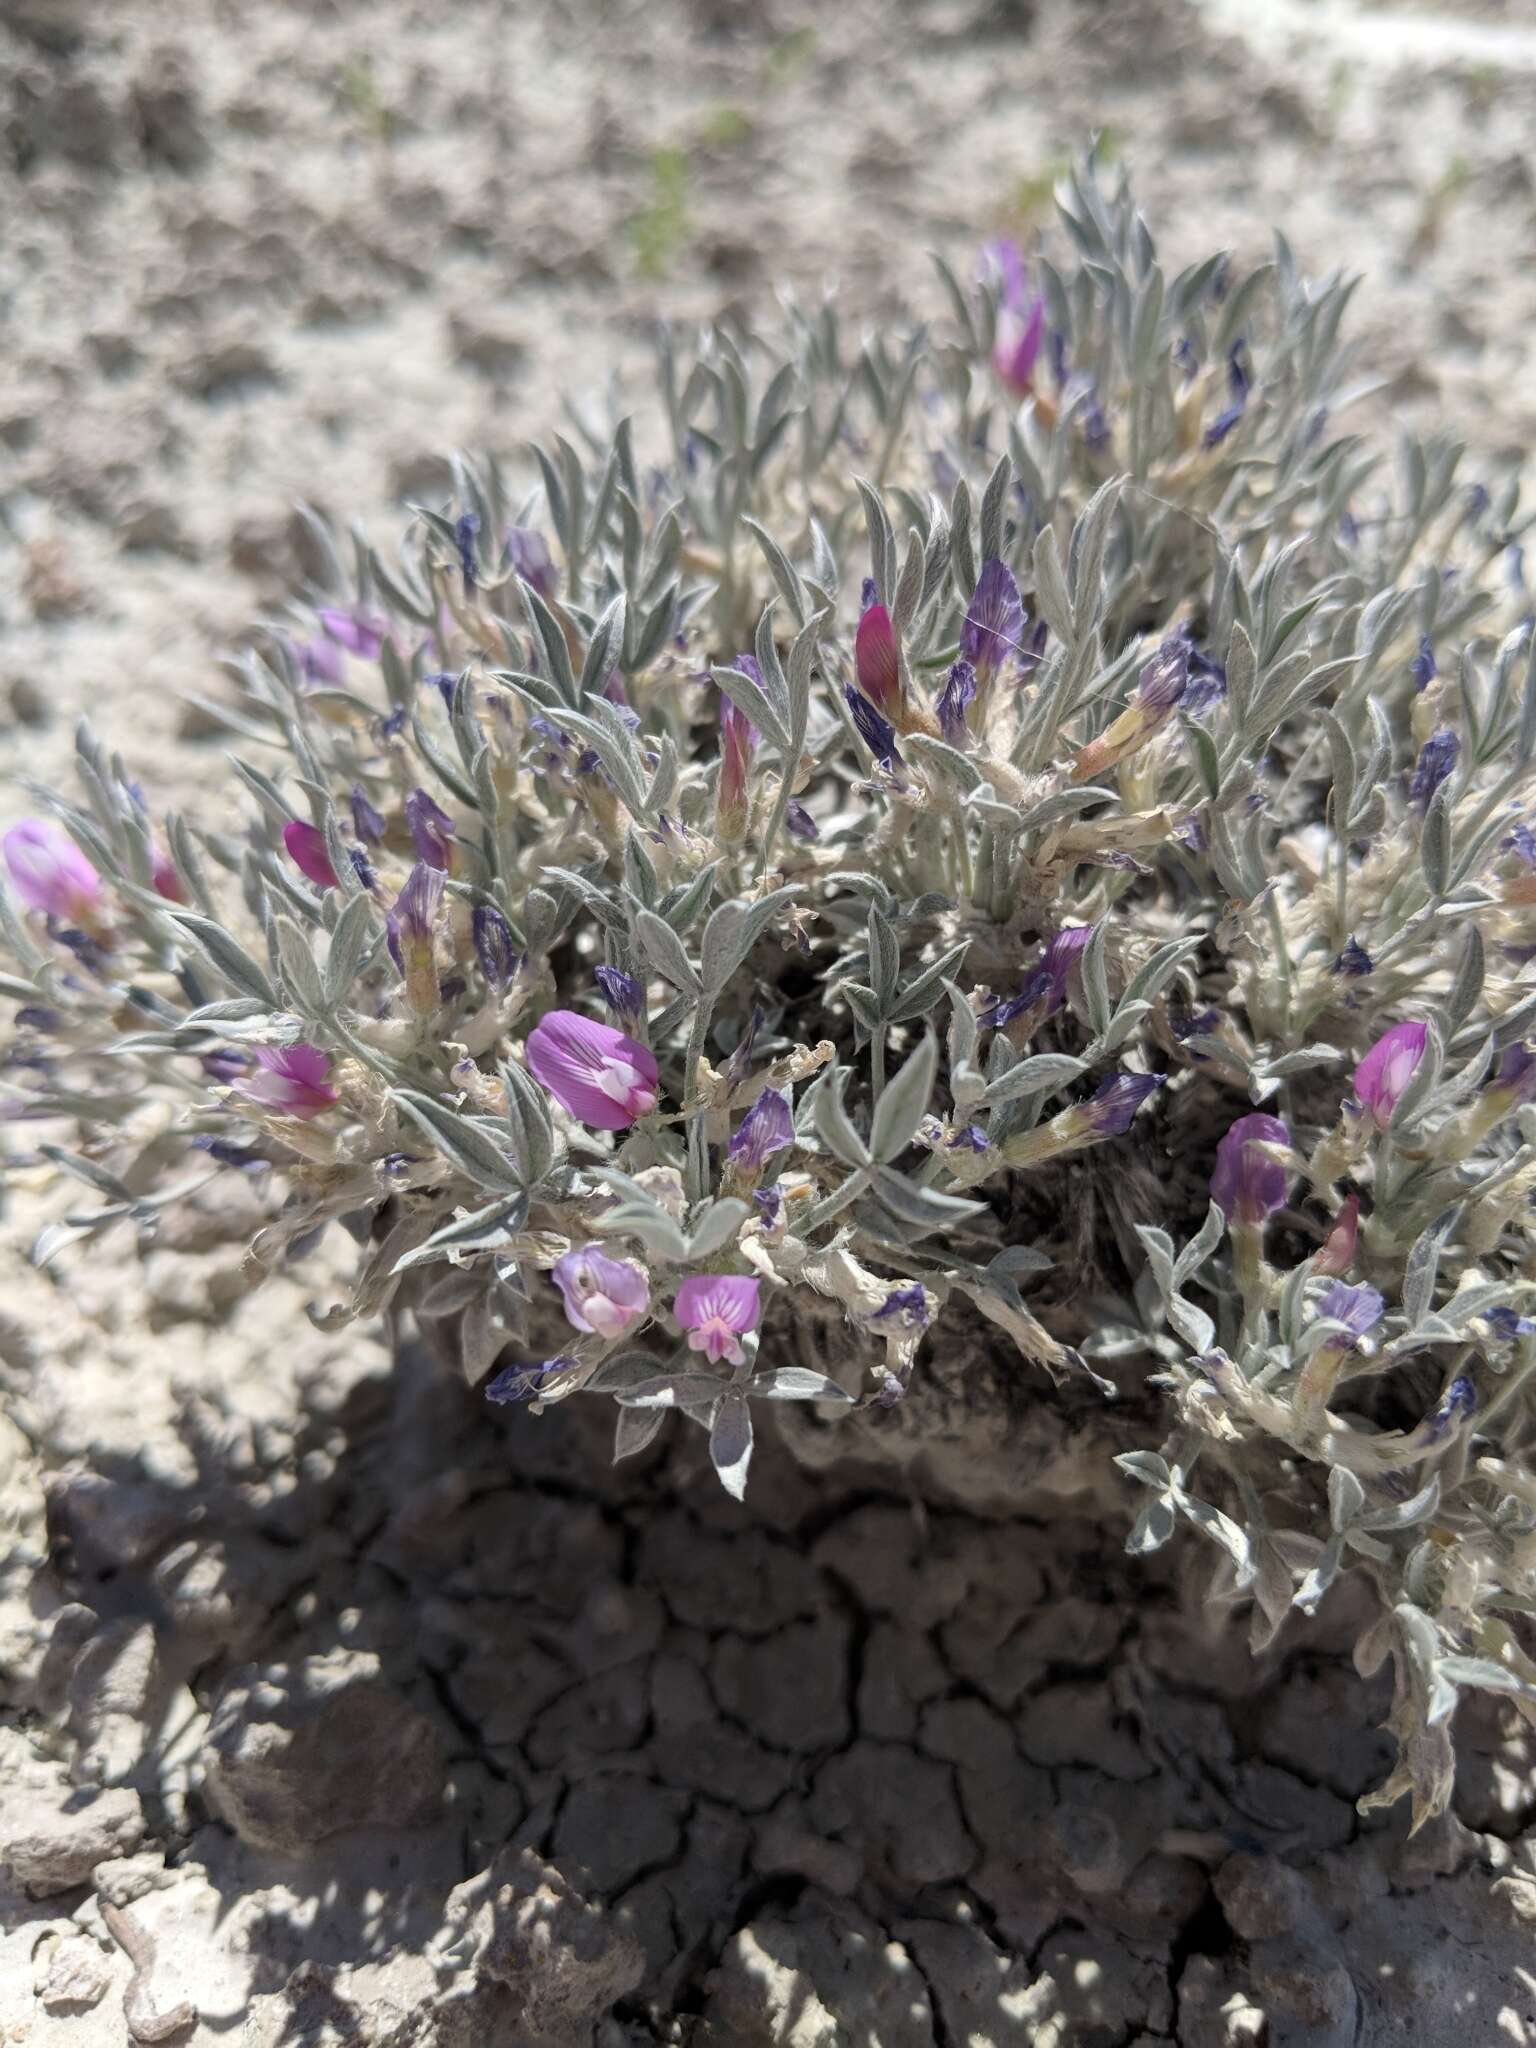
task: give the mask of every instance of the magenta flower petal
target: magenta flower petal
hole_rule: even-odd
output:
[[[288,854],[306,877],[320,889],[325,890],[338,886],[324,834],[313,825],[297,820],[290,820],[283,829],[282,837]]]
[[[1235,1121],[1217,1146],[1217,1164],[1211,1180],[1211,1196],[1228,1218],[1248,1225],[1261,1223],[1286,1202],[1290,1180],[1285,1168],[1259,1149],[1264,1144],[1290,1146],[1292,1136],[1283,1120],[1264,1113],[1253,1113]]]
[[[258,1070],[236,1084],[240,1093],[270,1110],[307,1120],[320,1114],[339,1100],[339,1092],[328,1084],[331,1063],[329,1055],[313,1044],[301,1043],[289,1047],[259,1046],[253,1048]]]
[[[1014,309],[1004,309],[999,316],[993,362],[997,374],[1015,395],[1023,397],[1031,393],[1033,375],[1043,339],[1046,308],[1044,298],[1036,295],[1026,314]]]
[[[568,1010],[548,1012],[529,1035],[526,1048],[529,1067],[538,1080],[572,1116],[598,1129],[620,1130],[654,1109],[658,1098],[658,1067],[650,1050],[621,1031]]]
[[[156,848],[153,855],[152,876],[154,889],[164,899],[178,903],[185,903],[187,899],[178,870],[168,854],[162,849]]]
[[[741,1363],[744,1355],[738,1337],[756,1328],[760,1314],[760,1282],[755,1278],[733,1275],[692,1276],[680,1284],[675,1300],[675,1313],[680,1326],[688,1332],[688,1348],[702,1352],[713,1362]]]
[[[567,1317],[577,1330],[612,1341],[624,1335],[647,1311],[651,1302],[649,1278],[637,1264],[608,1256],[590,1245],[563,1255],[552,1267],[552,1277],[561,1292]]]
[[[1427,1040],[1427,1024],[1421,1020],[1408,1020],[1389,1029],[1364,1056],[1354,1071],[1354,1088],[1361,1102],[1382,1127],[1388,1122],[1421,1060]]]
[[[26,819],[8,829],[0,840],[7,868],[19,898],[29,907],[72,923],[87,922],[101,901],[103,887],[100,875],[62,826],[50,819]]]
[[[386,622],[354,608],[325,607],[320,609],[318,616],[325,633],[337,644],[363,659],[375,659],[380,652],[386,629]]]
[[[888,718],[895,716],[900,706],[900,680],[896,642],[890,614],[885,605],[876,603],[867,609],[860,620],[855,640],[855,664],[860,690]]]

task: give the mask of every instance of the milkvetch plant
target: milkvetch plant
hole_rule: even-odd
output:
[[[1535,1701],[1536,1469],[1527,1453],[1535,1347],[1536,672],[1518,485],[1466,483],[1451,439],[1403,440],[1390,461],[1348,424],[1363,385],[1340,336],[1349,283],[1303,280],[1287,246],[1243,276],[1218,256],[1168,276],[1126,187],[1106,193],[1090,165],[1063,186],[1058,227],[1040,250],[990,249],[970,281],[942,265],[944,323],[852,339],[831,304],[661,344],[657,402],[634,421],[542,445],[522,495],[496,460],[457,462],[455,502],[418,510],[398,559],[312,523],[325,578],[236,665],[230,806],[172,816],[84,729],[78,799],[44,793],[4,838],[11,1164],[54,1168],[86,1191],[38,1240],[40,1261],[122,1224],[143,1236],[207,1174],[266,1172],[274,1193],[254,1257],[269,1265],[339,1221],[362,1246],[353,1293],[321,1322],[410,1310],[492,1402],[612,1401],[618,1457],[643,1450],[675,1412],[703,1429],[724,1486],[743,1492],[762,1401],[921,1416],[928,1332],[1012,1347],[1054,1379],[1082,1372],[1154,1436],[1118,1462],[1147,1491],[1130,1545],[1151,1551],[1185,1522],[1216,1547],[1219,1591],[1250,1606],[1257,1646],[1351,1573],[1375,1598],[1359,1666],[1394,1665],[1400,1765],[1376,1801],[1410,1792],[1420,1821],[1449,1797],[1451,1708],[1467,1685]],[[827,1372],[796,1356],[796,1306],[817,1298],[842,1318],[847,1341]],[[1073,1270],[1073,1215],[1090,1219],[1091,1274]]]

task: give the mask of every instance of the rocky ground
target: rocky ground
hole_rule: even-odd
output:
[[[1127,1504],[1100,1479],[1092,1416],[1042,1383],[1018,1500],[960,1497],[944,1472],[763,1447],[746,1510],[728,1504],[681,1442],[611,1477],[595,1422],[490,1413],[408,1348],[393,1367],[381,1333],[321,1335],[302,1312],[329,1285],[325,1253],[253,1293],[241,1258],[261,1197],[235,1180],[172,1220],[145,1264],[113,1244],[42,1275],[25,1262],[25,1187],[0,1254],[1,1667],[0,2038],[33,2048],[353,2043],[395,2048],[686,2042],[791,2048],[1138,2048],[1536,2042],[1530,1950],[1536,1758],[1492,1709],[1463,1709],[1457,1814],[1409,1844],[1401,1814],[1361,1820],[1352,1802],[1386,1772],[1381,1699],[1350,1670],[1348,1590],[1255,1668],[1240,1623],[1201,1614],[1202,1557],[1148,1571],[1121,1558]],[[1282,223],[1303,265],[1365,272],[1355,306],[1374,424],[1444,422],[1486,474],[1523,458],[1533,433],[1536,45],[1514,6],[1412,11],[1163,0],[847,0],[317,5],[0,0],[0,298],[7,336],[0,427],[0,754],[7,773],[60,778],[82,710],[110,733],[157,804],[211,807],[220,751],[196,698],[219,693],[221,657],[303,579],[299,497],[388,535],[458,444],[518,454],[562,403],[641,405],[649,323],[835,287],[850,321],[934,301],[923,253],[1040,219],[1052,169],[1096,125],[1134,162],[1145,209],[1175,262],[1221,241],[1250,257]]]

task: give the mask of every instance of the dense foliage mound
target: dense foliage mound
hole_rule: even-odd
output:
[[[1162,1388],[1168,1439],[1118,1461],[1148,1491],[1130,1547],[1154,1549],[1185,1519],[1217,1546],[1222,1592],[1251,1601],[1258,1644],[1350,1570],[1380,1594],[1359,1667],[1395,1659],[1400,1767],[1377,1801],[1411,1790],[1419,1820],[1449,1796],[1449,1714],[1464,1684],[1534,1696],[1525,1618],[1536,1586],[1536,1471],[1528,1461],[1536,1166],[1536,832],[1529,818],[1536,676],[1516,488],[1463,484],[1454,443],[1404,440],[1394,467],[1342,425],[1361,384],[1338,340],[1350,285],[1301,279],[1288,253],[1241,277],[1219,256],[1168,279],[1127,189],[1106,194],[1090,165],[1062,190],[1054,254],[993,247],[939,330],[848,339],[831,305],[796,311],[767,339],[735,323],[663,346],[654,412],[536,450],[541,481],[520,503],[496,461],[459,462],[455,503],[418,511],[399,561],[314,529],[329,578],[242,661],[228,804],[160,818],[152,789],[82,732],[79,805],[57,798],[6,834],[10,1119],[93,1200],[42,1233],[40,1259],[121,1223],[142,1233],[209,1173],[267,1173],[283,1190],[253,1258],[275,1263],[340,1221],[363,1247],[353,1296],[327,1323],[409,1306],[497,1402],[603,1395],[617,1404],[616,1456],[642,1450],[675,1410],[705,1429],[722,1483],[744,1490],[759,1400],[893,1405],[922,1380],[925,1342],[948,1313],[989,1319],[1045,1374]],[[817,1297],[847,1323],[834,1378],[773,1353],[771,1311]]]

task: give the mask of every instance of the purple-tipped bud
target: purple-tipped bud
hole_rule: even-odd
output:
[[[781,1224],[783,1211],[783,1198],[778,1185],[756,1189],[753,1194],[753,1201],[764,1231],[776,1231]]]
[[[1506,1306],[1502,1306],[1485,1311],[1483,1318],[1499,1341],[1511,1343],[1536,1333],[1536,1319],[1529,1318]]]
[[[571,1011],[557,1010],[546,1013],[527,1039],[527,1061],[535,1077],[573,1117],[598,1129],[623,1130],[656,1107],[659,1077],[656,1059],[646,1046],[611,1027]]]
[[[317,827],[299,820],[290,820],[283,828],[282,836],[287,853],[304,875],[319,889],[327,890],[338,886],[338,879],[332,865],[325,836]]]
[[[881,765],[888,768],[902,760],[896,741],[895,730],[870,701],[852,686],[845,686],[844,695],[856,729],[870,751]]]
[[[1083,1107],[1090,1129],[1097,1138],[1124,1135],[1142,1104],[1163,1084],[1164,1076],[1155,1074],[1146,1075],[1123,1072],[1107,1078]]]
[[[1420,1426],[1420,1433],[1428,1443],[1436,1443],[1472,1416],[1477,1406],[1476,1390],[1472,1378],[1460,1374],[1451,1384],[1435,1409]]]
[[[606,1003],[622,1025],[632,1031],[642,1023],[645,1015],[646,1001],[644,984],[637,978],[609,965],[599,965],[594,970],[594,975]]]
[[[1352,935],[1332,964],[1332,972],[1347,978],[1360,978],[1373,973],[1373,963],[1369,954]]]
[[[475,904],[471,919],[472,940],[477,959],[487,982],[498,991],[508,986],[523,963],[523,955],[518,951],[512,928],[500,910],[489,902]]]
[[[1000,1029],[1041,1005],[1041,1020],[1056,1013],[1065,1003],[1070,973],[1092,936],[1094,926],[1066,927],[1049,941],[1039,963],[1026,978],[1017,996],[995,1006],[985,1017],[985,1022]]]
[[[1188,640],[1179,634],[1164,639],[1153,658],[1141,669],[1135,700],[1137,705],[1163,718],[1176,706],[1186,694],[1190,673],[1190,646]]]
[[[650,1283],[643,1269],[630,1261],[612,1258],[591,1245],[561,1256],[552,1267],[552,1276],[561,1293],[567,1318],[577,1330],[612,1341],[621,1337],[650,1310]]]
[[[1438,789],[1454,770],[1460,750],[1459,738],[1450,728],[1440,728],[1425,744],[1421,751],[1411,779],[1409,793],[1411,800],[1426,810]]]
[[[1044,297],[1036,295],[1027,307],[1007,307],[1000,310],[993,356],[993,367],[1000,380],[1017,397],[1029,396],[1033,388],[1033,377],[1044,336],[1046,309]]]
[[[338,645],[365,660],[375,659],[380,652],[387,629],[387,622],[369,615],[357,608],[320,608],[318,616],[325,634]]]
[[[455,542],[459,554],[461,573],[467,591],[473,592],[476,586],[477,575],[476,558],[476,544],[480,526],[478,516],[470,512],[462,515],[455,524]]]
[[[747,1113],[729,1145],[728,1156],[731,1165],[744,1172],[758,1173],[770,1157],[794,1144],[795,1134],[789,1101],[783,1093],[768,1087],[762,1091]]]
[[[884,604],[875,604],[865,611],[858,625],[855,646],[855,667],[860,689],[885,717],[893,719],[899,715],[901,704],[900,672],[895,636],[889,612]]]
[[[927,1326],[929,1319],[925,1290],[917,1283],[891,1290],[880,1307],[870,1317],[870,1321],[897,1320],[906,1328],[919,1329]]]
[[[1489,1115],[1502,1118],[1536,1099],[1536,1055],[1525,1043],[1516,1043],[1503,1051],[1496,1075],[1483,1091],[1482,1101]]]
[[[1026,615],[1014,573],[1000,560],[993,557],[983,565],[960,635],[960,654],[973,664],[983,684],[1003,669],[1021,650]]]
[[[372,804],[359,784],[351,792],[351,809],[354,831],[358,839],[369,846],[382,843],[388,829],[386,820]]]
[[[429,866],[447,873],[453,870],[455,823],[436,803],[424,789],[416,788],[405,800],[405,815],[420,859]]]
[[[957,747],[964,746],[969,738],[966,714],[977,693],[977,671],[969,660],[961,659],[952,665],[937,702],[937,713],[942,734],[948,743]]]
[[[338,1091],[327,1084],[331,1063],[328,1054],[313,1045],[301,1043],[289,1047],[257,1046],[252,1049],[258,1069],[237,1083],[240,1093],[270,1111],[304,1120],[317,1116],[339,1101]]]
[[[1409,664],[1410,674],[1417,690],[1422,691],[1436,676],[1438,672],[1436,659],[1429,635],[1421,635],[1417,653]]]
[[[865,576],[861,584],[860,613],[861,617],[879,602],[878,584],[873,576]]]
[[[405,981],[408,1000],[416,1015],[427,1016],[437,1008],[440,996],[435,954],[435,936],[444,890],[443,871],[419,861],[414,865],[385,923],[390,954]]]
[[[809,842],[819,839],[819,827],[814,817],[799,800],[792,799],[788,802],[785,814],[785,827],[793,837]]]
[[[546,540],[537,529],[513,526],[508,530],[506,542],[506,559],[516,574],[546,600],[553,594],[555,582],[554,566]]]
[[[102,878],[63,827],[51,819],[26,819],[8,829],[0,840],[11,881],[22,902],[28,907],[74,925],[91,924],[103,898]]]
[[[1318,1303],[1318,1313],[1321,1318],[1343,1324],[1354,1342],[1368,1334],[1381,1319],[1384,1312],[1384,1298],[1378,1290],[1368,1285],[1351,1286],[1337,1281]]]
[[[1238,423],[1244,414],[1252,383],[1244,359],[1245,343],[1240,339],[1229,350],[1228,366],[1229,404],[1217,417],[1205,434],[1204,445],[1209,450],[1220,444]]]
[[[1290,1186],[1287,1168],[1264,1151],[1263,1146],[1290,1147],[1291,1133],[1283,1120],[1261,1112],[1250,1114],[1234,1122],[1218,1145],[1216,1166],[1211,1179],[1211,1197],[1230,1221],[1257,1226],[1285,1204]]]
[[[511,1365],[500,1370],[486,1385],[484,1398],[498,1405],[516,1404],[536,1398],[542,1387],[552,1378],[576,1366],[578,1360],[568,1355],[561,1355],[546,1361],[531,1365]]]
[[[752,761],[760,735],[750,719],[733,701],[722,693],[720,715],[721,760],[717,790],[716,822],[717,836],[722,845],[737,845],[746,835],[749,810],[748,786]],[[738,656],[737,666],[753,680],[762,683],[757,663],[751,656]]]
[[[688,1348],[702,1353],[713,1362],[741,1363],[745,1357],[738,1338],[756,1328],[760,1314],[760,1284],[759,1279],[732,1275],[692,1276],[681,1283],[675,1299],[675,1314],[680,1325],[688,1334]]]
[[[1353,1079],[1355,1093],[1379,1126],[1386,1127],[1423,1056],[1427,1040],[1427,1024],[1421,1020],[1409,1020],[1388,1029],[1355,1067]]]

